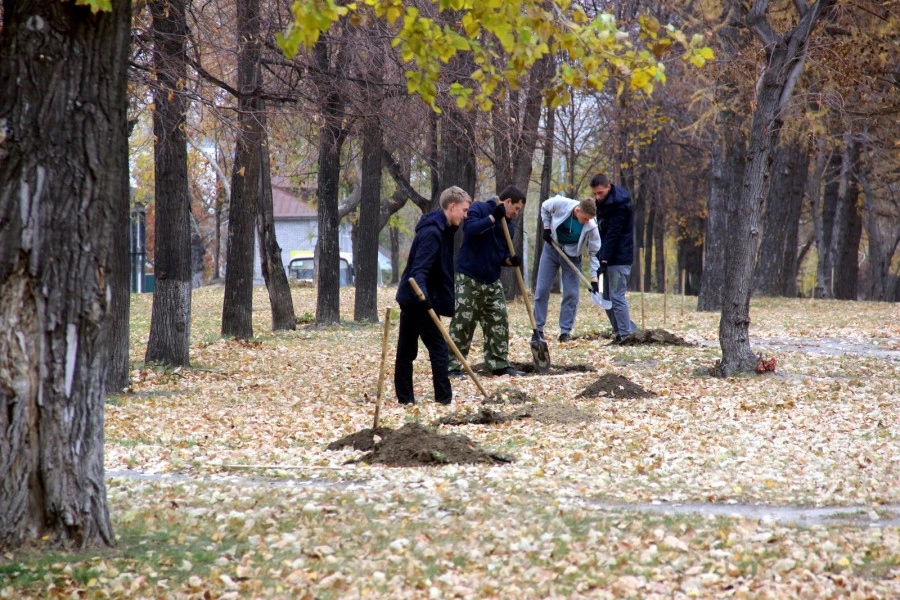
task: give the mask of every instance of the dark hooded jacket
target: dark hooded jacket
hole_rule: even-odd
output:
[[[413,277],[437,314],[452,317],[455,309],[453,257],[454,236],[458,227],[450,225],[442,208],[422,216],[415,228],[415,236],[412,243],[406,266],[400,279],[396,300],[402,308],[414,306],[419,300],[407,279]]]
[[[499,201],[496,197],[485,202],[476,202],[472,204],[463,223],[464,237],[456,266],[456,270],[484,284],[492,284],[500,278],[502,267],[510,255],[507,242],[501,225],[490,218]],[[510,236],[514,235],[514,225],[508,221]]]
[[[634,220],[630,194],[623,188],[613,184],[605,200],[596,203],[601,242],[601,249],[598,255],[599,259],[611,266],[632,264],[634,251],[633,232]]]

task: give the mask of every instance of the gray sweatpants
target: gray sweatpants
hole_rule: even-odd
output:
[[[605,278],[609,280],[609,299],[612,304],[612,308],[605,310],[615,335],[621,338],[628,336],[636,330],[635,324],[631,321],[626,296],[627,283],[631,269],[631,265],[616,265],[607,267]]]
[[[543,331],[547,316],[550,292],[558,271],[561,269],[561,276],[563,296],[560,309],[559,323],[560,333],[569,333],[573,330],[579,299],[579,291],[580,281],[577,273],[564,263],[555,250],[550,244],[544,242],[538,270],[534,300],[534,315],[538,331]],[[571,259],[576,268],[580,268],[581,257]]]

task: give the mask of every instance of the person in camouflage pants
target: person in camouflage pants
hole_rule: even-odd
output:
[[[507,375],[520,376],[525,373],[512,368],[508,360],[509,338],[508,317],[504,291],[500,278],[501,266],[520,267],[521,257],[510,255],[500,219],[512,220],[525,205],[525,195],[513,185],[501,191],[500,197],[473,204],[463,225],[464,237],[456,267],[455,282],[455,313],[449,328],[449,334],[463,356],[467,358],[476,325],[480,325],[484,339],[484,359],[487,366],[495,376]],[[451,377],[464,377],[460,361],[452,355],[449,365]],[[508,223],[512,235],[513,225]]]

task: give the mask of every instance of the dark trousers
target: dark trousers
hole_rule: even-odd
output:
[[[418,306],[401,308],[394,378],[395,393],[400,402],[411,403],[415,400],[413,388],[413,363],[418,353],[418,341],[420,337],[428,350],[431,363],[435,402],[450,403],[452,399],[452,390],[448,374],[449,348],[439,329],[426,310]]]

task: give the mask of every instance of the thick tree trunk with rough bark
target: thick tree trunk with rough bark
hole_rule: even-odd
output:
[[[227,260],[221,334],[246,340],[253,336],[252,317],[253,269],[256,219],[260,184],[262,126],[259,120],[260,100],[256,95],[259,87],[259,62],[261,47],[259,36],[259,0],[241,0],[237,2],[238,86],[238,130],[232,176],[227,247]]]
[[[820,298],[833,298],[833,276],[836,223],[838,216],[838,200],[840,193],[840,174],[842,167],[842,155],[838,152],[833,152],[826,164],[824,174],[825,182],[820,202],[813,204],[821,207],[821,212],[817,210],[813,217],[819,221],[819,225],[817,229],[816,246],[818,258],[815,297]]]
[[[799,222],[807,176],[809,155],[807,146],[799,141],[777,147],[772,168],[772,179],[763,217],[762,235],[757,263],[755,293],[762,296],[796,296],[796,283]]]
[[[145,358],[146,362],[170,365],[189,365],[191,301],[191,254],[190,201],[187,172],[186,99],[180,92],[186,78],[186,28],[184,0],[155,0],[148,3],[153,19],[154,52],[153,59],[158,83],[154,92],[155,183],[156,223],[154,275],[155,281],[150,333]]]
[[[296,330],[296,319],[290,287],[282,260],[282,250],[276,239],[269,153],[265,124],[265,115],[262,111],[260,115],[261,124],[260,169],[257,222],[257,236],[259,240],[261,271],[267,288],[272,316],[272,331]],[[265,110],[261,102],[261,111]]]
[[[782,35],[776,35],[766,19],[768,3],[763,0],[756,0],[746,15],[747,26],[760,38],[766,50],[767,60],[759,82],[751,126],[748,158],[735,219],[728,219],[729,243],[726,249],[725,284],[719,334],[723,356],[715,368],[716,375],[727,377],[739,372],[754,372],[759,361],[751,350],[749,336],[749,303],[752,291],[753,273],[759,234],[759,222],[763,201],[767,193],[767,183],[772,149],[777,143],[783,123],[784,107],[803,68],[810,38],[813,28],[830,8],[836,0],[821,0],[806,10],[795,27]]]
[[[127,68],[131,10],[128,0],[113,0],[111,10],[92,14],[89,8],[55,0],[23,0],[5,3],[0,41],[0,120],[5,134],[0,139],[0,432],[0,549],[13,549],[32,541],[79,548],[115,544],[106,499],[103,450],[104,396],[108,362],[109,309],[114,228],[120,224],[118,203],[127,202]]]
[[[834,280],[834,295],[836,299],[847,300],[858,300],[859,262],[859,249],[862,231],[862,220],[859,203],[859,183],[856,174],[859,168],[860,145],[847,134],[846,154],[844,161],[846,167],[842,176],[841,188],[844,192],[839,199],[840,216],[837,220],[841,227],[837,232]]]
[[[542,153],[543,162],[542,166],[539,203],[538,210],[541,203],[550,197],[552,179],[556,110],[548,106],[547,110]],[[536,213],[534,240],[535,247],[531,275],[531,289],[535,290],[537,276],[543,245],[542,237],[543,225],[539,209]]]
[[[381,201],[382,159],[383,135],[380,118],[376,113],[366,118],[363,128],[361,192],[359,220],[360,226],[357,231],[357,248],[355,269],[356,275],[356,290],[354,304],[354,320],[377,323],[379,319],[377,301],[378,253],[378,241],[380,229],[378,226]]]
[[[131,250],[130,188],[129,171],[127,167],[121,175],[123,179],[121,186],[127,191],[124,197],[118,198],[114,201],[112,220],[114,224],[113,231],[110,284],[111,290],[111,299],[110,314],[107,321],[107,349],[109,353],[106,387],[107,394],[119,394],[130,385],[130,365],[129,354],[130,346]]]

